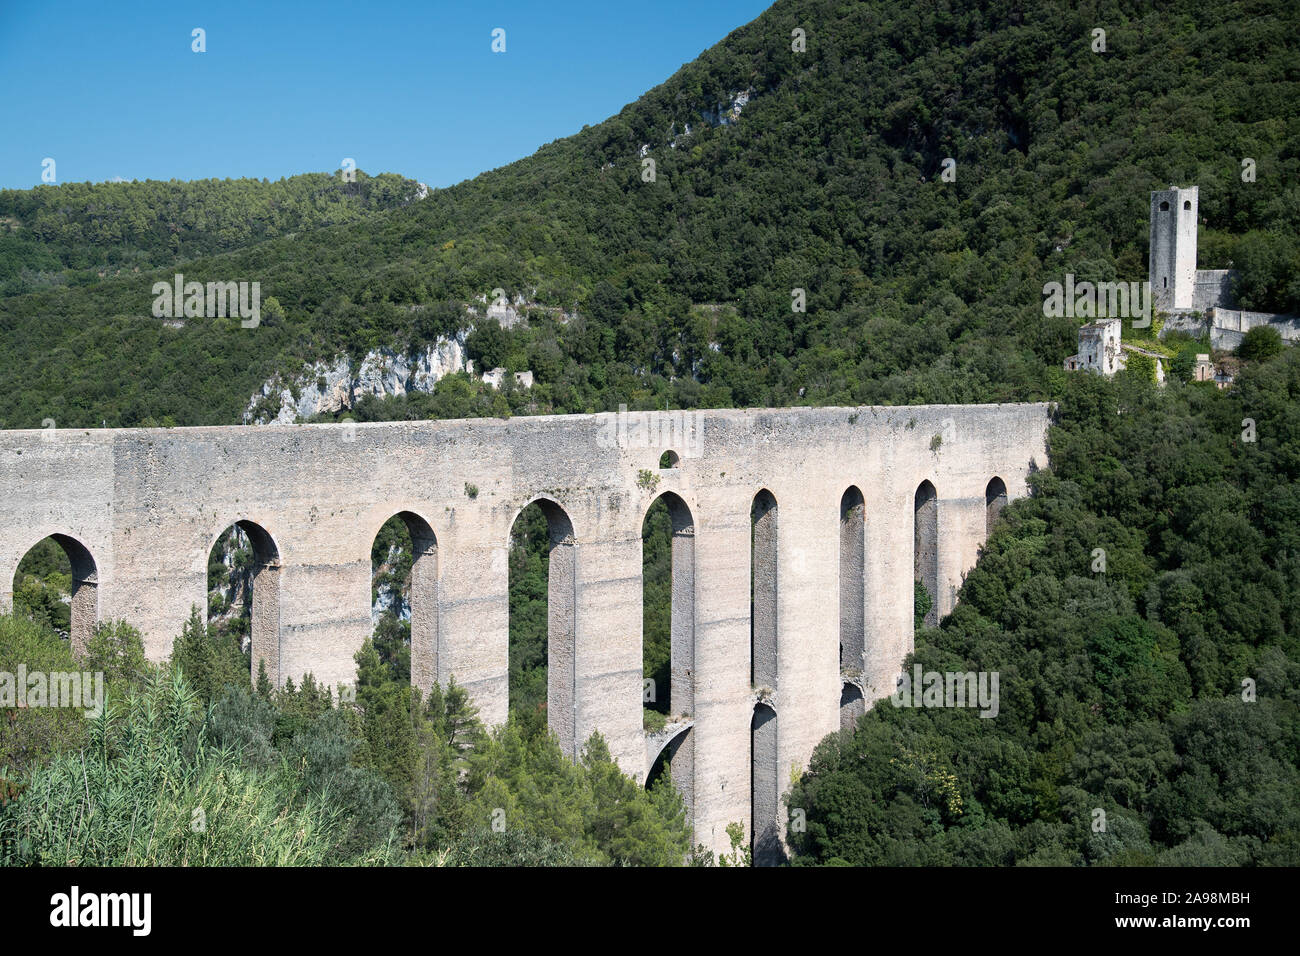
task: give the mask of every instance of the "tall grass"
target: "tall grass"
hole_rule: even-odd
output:
[[[341,812],[328,805],[328,794],[295,796],[288,772],[245,767],[232,749],[206,746],[202,703],[178,672],[162,672],[146,680],[142,687],[88,723],[88,741],[83,750],[63,753],[30,773],[23,795],[0,816],[0,845],[21,846],[24,859],[45,865],[178,866],[268,865],[279,866],[382,862],[383,850],[374,850],[363,860],[342,860],[337,849],[347,833]]]

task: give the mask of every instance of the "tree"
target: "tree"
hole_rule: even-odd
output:
[[[205,704],[214,702],[222,696],[227,685],[249,688],[251,682],[249,661],[240,648],[235,636],[220,631],[204,622],[197,607],[192,607],[191,614],[174,643],[171,663],[184,673],[188,684]]]
[[[1243,359],[1254,361],[1266,360],[1280,353],[1284,347],[1280,333],[1275,328],[1265,325],[1258,325],[1246,331],[1236,353]]]

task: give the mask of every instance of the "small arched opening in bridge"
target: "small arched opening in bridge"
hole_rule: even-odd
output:
[[[677,468],[680,462],[680,457],[675,451],[667,450],[661,455],[658,467],[662,470],[669,470]]]
[[[914,498],[914,577],[925,589],[930,601],[930,607],[924,618],[926,626],[935,626],[938,622],[938,555],[939,549],[937,493],[933,484],[925,479],[917,488]]]
[[[661,781],[665,774],[670,772],[673,783],[679,791],[683,792],[683,777],[691,768],[683,766],[683,754],[682,749],[690,740],[692,727],[686,727],[674,735],[667,741],[654,759],[646,778],[645,787],[649,789]],[[692,812],[688,803],[687,809],[688,815]]]
[[[865,636],[865,504],[862,492],[855,486],[850,486],[842,495],[840,506],[839,578],[839,663],[842,673],[859,677],[864,667]]]
[[[371,591],[371,610],[374,646],[380,657],[393,671],[399,680],[408,680],[427,694],[438,677],[439,634],[438,629],[438,560],[436,536],[426,520],[413,512],[403,511],[389,518],[376,534],[371,547],[372,586]]]
[[[1000,477],[994,476],[987,485],[985,492],[986,514],[986,538],[990,533],[1001,511],[1007,503],[1008,499],[1007,490],[1004,482]]]
[[[844,682],[840,700],[840,729],[855,729],[858,720],[865,712],[865,702],[862,690],[855,682]]]
[[[218,536],[209,553],[207,581],[207,621],[214,627],[219,640],[232,640],[249,662],[252,678],[256,682],[263,667],[272,686],[279,686],[285,675],[280,674],[280,552],[270,534],[254,521],[240,520],[227,528]]]
[[[646,709],[675,720],[694,714],[694,685],[696,617],[695,594],[695,537],[693,515],[682,497],[668,491],[654,501],[643,518],[642,537],[643,658],[643,703]],[[690,813],[692,804],[694,769],[693,741],[688,728],[671,746],[675,756],[672,775]],[[655,716],[647,714],[647,723]]]
[[[541,497],[524,508],[512,524],[510,554],[509,700],[511,709],[527,721],[538,720],[543,714],[567,756],[574,757],[578,750],[576,712],[576,596],[577,550],[571,519],[557,502]]]
[[[69,640],[74,651],[83,652],[98,623],[98,569],[91,552],[78,539],[57,532],[41,540],[28,550],[17,567],[13,581],[13,606],[15,611],[51,628]]]
[[[777,766],[777,716],[775,708],[761,702],[755,705],[751,725],[751,849],[753,866],[770,866],[779,864],[783,857],[780,838],[779,809],[779,782]]]
[[[775,690],[777,681],[778,625],[778,511],[776,498],[764,488],[755,495],[751,508],[751,682],[754,687]]]

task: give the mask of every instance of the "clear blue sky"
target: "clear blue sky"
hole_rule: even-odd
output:
[[[0,188],[25,188],[40,184],[42,159],[54,157],[59,182],[129,179],[270,178],[337,169],[345,156],[369,173],[398,172],[439,188],[525,156],[543,144],[605,119],[770,5],[770,0],[632,0],[500,2],[333,2],[283,4],[273,0],[223,3],[0,0]],[[207,52],[191,52],[191,30],[205,28]],[[506,53],[491,52],[492,29],[506,30]]]

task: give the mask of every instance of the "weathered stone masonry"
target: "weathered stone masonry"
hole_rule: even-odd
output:
[[[332,686],[355,680],[354,655],[371,631],[371,543],[386,519],[403,513],[420,553],[412,587],[413,672],[418,683],[454,678],[470,690],[486,721],[504,721],[508,705],[508,540],[513,520],[529,501],[545,500],[553,541],[551,581],[551,721],[569,751],[599,729],[625,771],[643,780],[664,741],[648,741],[642,729],[641,523],[653,499],[669,491],[674,521],[673,644],[674,778],[687,782],[698,843],[726,850],[725,824],[742,820],[752,834],[751,806],[769,814],[772,788],[783,793],[820,738],[840,727],[842,705],[855,708],[889,693],[912,642],[918,488],[925,482],[924,575],[933,580],[938,616],[947,612],[985,537],[991,507],[1025,494],[1028,473],[1045,463],[1045,405],[737,410],[348,425],[0,431],[0,604],[11,604],[14,573],[25,552],[46,535],[58,535],[74,561],[74,640],[82,640],[95,619],[124,619],[143,629],[150,658],[165,659],[192,606],[205,607],[207,557],[218,535],[237,521],[251,534],[259,568],[254,586],[254,651],[277,681],[309,672]],[[681,458],[671,470],[657,467],[666,449]]]

